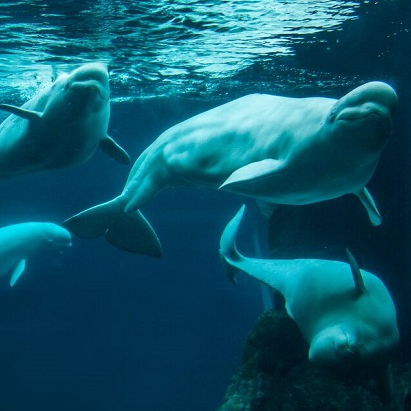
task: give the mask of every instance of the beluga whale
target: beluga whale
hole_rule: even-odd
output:
[[[129,164],[129,155],[107,133],[110,114],[110,104],[109,97],[110,93],[107,67],[100,63],[88,63],[76,69],[70,74],[65,73],[59,76],[53,84],[20,107],[7,104],[0,104],[0,110],[12,113],[0,124],[0,179],[40,171],[65,168],[83,163],[89,159],[98,146],[110,156],[121,163]]]
[[[389,292],[382,281],[375,275],[365,270],[360,270],[354,256],[347,250],[348,263],[337,261],[317,259],[304,259],[284,260],[249,258],[242,255],[236,247],[236,238],[245,209],[243,205],[240,210],[227,225],[220,239],[220,253],[227,266],[230,277],[234,282],[236,272],[242,271],[284,295],[287,313],[296,323],[309,346],[308,358],[315,365],[330,375],[343,379],[356,380],[376,378],[381,384],[381,394],[385,397],[390,395],[390,362],[399,340],[395,306]]]
[[[26,262],[36,254],[48,252],[53,249],[59,250],[71,246],[71,235],[67,230],[56,224],[47,222],[26,222],[7,226],[0,228],[0,278],[8,278],[9,284],[12,288],[24,272],[26,266]]]
[[[381,224],[381,216],[369,192],[365,187],[376,169],[382,150],[391,134],[393,118],[397,105],[397,95],[393,88],[386,83],[375,81],[361,85],[338,100],[320,97],[294,98],[262,94],[248,95],[197,115],[170,128],[161,134],[136,160],[121,194],[112,200],[84,211],[66,220],[63,225],[82,238],[92,238],[104,235],[110,243],[124,250],[156,256],[161,254],[159,239],[139,209],[166,187],[186,186],[225,190],[271,203],[301,205],[332,199],[352,193],[360,199],[374,225]]]

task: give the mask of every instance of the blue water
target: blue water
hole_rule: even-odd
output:
[[[363,265],[382,276],[397,303],[402,339],[401,354],[404,359],[410,358],[409,296],[411,283],[408,232],[411,228],[410,153],[410,49],[411,11],[407,1],[258,1],[254,0],[198,1],[33,1],[0,3],[0,100],[7,103],[21,104],[52,82],[58,74],[88,61],[101,60],[109,65],[112,95],[112,113],[109,132],[132,156],[132,162],[163,130],[199,112],[253,91],[296,96],[318,95],[337,97],[369,79],[387,81],[396,88],[401,102],[393,136],[369,185],[385,219],[381,228],[368,227],[362,208],[349,197],[304,209],[305,226],[294,226],[286,208],[272,224],[276,247],[286,253],[307,253],[302,230],[309,227],[311,252],[334,258],[341,241],[342,250],[353,243]],[[42,257],[31,263],[21,281],[11,290],[4,286],[0,294],[0,410],[90,410],[204,411],[215,410],[221,403],[232,374],[240,360],[242,346],[248,332],[263,309],[259,284],[240,276],[238,288],[229,283],[218,254],[218,241],[223,228],[245,199],[229,194],[206,190],[172,189],[163,191],[143,209],[161,239],[164,251],[161,261],[127,253],[111,247],[102,239],[87,241],[74,238],[72,248],[50,260]],[[97,151],[89,162],[76,168],[27,176],[1,181],[0,226],[23,221],[46,220],[59,223],[80,210],[115,197],[122,189],[130,168],[116,163]],[[282,226],[292,226],[294,231],[281,242]],[[250,237],[249,252],[254,252]]]

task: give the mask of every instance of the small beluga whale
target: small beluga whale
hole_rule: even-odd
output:
[[[271,203],[301,205],[333,199],[352,192],[360,199],[374,225],[381,224],[381,216],[370,194],[365,187],[372,176],[391,131],[393,118],[397,105],[397,95],[391,86],[382,82],[369,82],[353,90],[339,100],[328,98],[291,98],[261,94],[248,95],[200,114],[172,127],[159,136],[136,160],[121,194],[109,202],[95,206],[66,220],[63,225],[81,238],[93,238],[104,235],[110,243],[124,250],[160,257],[161,247],[156,234],[139,209],[164,188],[177,186],[202,187],[229,191]]]
[[[71,235],[67,230],[56,224],[47,222],[26,222],[7,226],[0,228],[0,278],[7,277],[12,288],[24,272],[26,265],[26,261],[38,253],[46,252],[55,249],[59,250],[71,246]]]
[[[0,109],[12,113],[0,124],[0,179],[38,171],[65,168],[83,163],[89,159],[98,146],[110,156],[121,163],[129,164],[129,156],[107,133],[110,114],[110,94],[108,72],[105,64],[95,63],[88,63],[76,69],[70,74],[61,74],[54,83],[20,107],[7,104],[0,104]]]
[[[287,313],[296,323],[309,346],[309,360],[315,365],[337,377],[355,379],[359,377],[370,378],[377,377],[386,394],[391,390],[389,373],[391,368],[389,364],[399,340],[399,334],[396,318],[396,311],[392,298],[382,281],[376,275],[364,270],[360,270],[353,255],[347,250],[348,263],[337,261],[314,259],[281,260],[249,258],[242,255],[236,247],[236,237],[244,212],[244,205],[225,228],[220,241],[220,254],[227,265],[230,278],[234,281],[236,272],[242,271],[281,293],[285,299]]]

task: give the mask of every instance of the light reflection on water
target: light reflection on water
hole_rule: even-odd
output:
[[[359,1],[259,0],[192,1],[188,0],[155,2],[151,0],[128,2],[116,0],[78,1],[50,1],[32,0],[23,2],[1,2],[0,7],[0,94],[8,94],[17,100],[29,98],[42,85],[53,80],[59,72],[73,69],[76,65],[95,59],[108,63],[111,70],[114,97],[121,99],[130,96],[144,96],[148,94],[193,93],[207,93],[213,82],[230,78],[258,61],[268,61],[279,56],[292,56],[294,43],[318,32],[338,30],[344,21],[356,18],[355,10],[359,7]]]

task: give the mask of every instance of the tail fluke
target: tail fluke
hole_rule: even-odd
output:
[[[242,258],[236,247],[236,238],[237,234],[245,209],[245,205],[243,205],[232,220],[229,222],[224,230],[220,240],[220,254],[222,258],[226,264],[230,280],[235,284],[235,275],[238,271],[236,267],[236,262],[240,262]]]
[[[96,206],[79,213],[63,222],[62,226],[67,229],[68,229],[81,238],[96,238],[105,234],[107,230],[123,212],[123,205],[120,196],[110,201]]]
[[[139,210],[129,213],[124,213],[124,202],[121,196],[107,202],[96,206],[86,210],[64,221],[62,226],[68,229],[81,238],[96,238],[104,235],[109,242],[116,247],[126,251],[148,255],[154,257],[160,257],[162,253],[160,242],[154,230]]]
[[[160,242],[154,230],[139,210],[137,210],[131,213],[122,213],[109,228],[105,234],[106,240],[116,247],[126,251],[142,254],[157,258],[161,257],[162,251]]]

